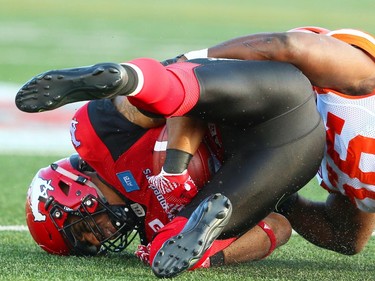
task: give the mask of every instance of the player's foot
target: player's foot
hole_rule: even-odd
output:
[[[193,267],[202,257],[222,231],[224,227],[228,222],[232,212],[232,206],[228,198],[220,194],[215,194],[210,196],[200,204],[189,219],[180,233],[167,240],[156,254],[152,263],[152,270],[157,277],[164,278],[169,278],[177,275],[183,271]]]
[[[21,111],[30,112],[38,112],[52,110],[62,106],[66,104],[80,101],[105,98],[109,98],[119,93],[126,85],[128,81],[128,76],[125,69],[119,64],[113,63],[101,63],[91,66],[58,70],[52,70],[41,74],[33,78],[22,87],[17,94],[15,100],[16,105]]]

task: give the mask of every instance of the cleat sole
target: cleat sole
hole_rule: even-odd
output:
[[[200,204],[189,219],[181,233],[167,240],[156,255],[152,263],[152,269],[155,275],[160,278],[171,278],[192,267],[199,261],[215,240],[221,233],[224,227],[229,221],[232,211],[232,206],[228,198],[220,194],[214,194],[209,197]]]
[[[30,112],[38,112],[52,110],[67,104],[81,101],[106,98],[110,98],[121,93],[127,82],[128,78],[125,70],[120,64],[110,63],[102,63],[96,65],[84,67],[49,71],[34,78],[27,82],[20,90],[17,94],[15,100],[16,105],[21,111]]]

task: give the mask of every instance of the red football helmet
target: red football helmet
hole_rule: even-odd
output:
[[[29,230],[33,238],[40,247],[49,253],[61,255],[93,255],[106,250],[117,252],[124,250],[137,235],[139,226],[135,215],[130,209],[123,206],[110,206],[90,177],[83,173],[85,164],[76,154],[68,158],[62,159],[46,167],[39,170],[32,181],[28,191],[26,203],[26,219]],[[100,249],[88,243],[81,242],[74,231],[74,224],[84,224],[83,228],[92,232],[101,245]],[[105,239],[102,231],[95,221],[95,216],[104,213],[108,215],[113,225],[118,230],[110,237]]]

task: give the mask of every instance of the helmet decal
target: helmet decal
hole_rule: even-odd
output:
[[[47,191],[51,190],[52,191],[55,189],[49,184],[51,184],[51,180],[45,180],[37,176],[33,179],[31,186],[39,186],[39,188],[29,188],[28,193],[28,195],[30,199],[30,206],[34,217],[34,221],[46,221],[46,216],[41,213],[38,206],[41,198],[43,198],[47,201],[48,195]]]

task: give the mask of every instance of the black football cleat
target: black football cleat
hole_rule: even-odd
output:
[[[152,269],[155,275],[160,278],[171,278],[192,267],[199,261],[215,240],[221,233],[224,227],[229,220],[232,212],[232,205],[228,198],[220,194],[215,194],[208,197],[198,206],[189,219],[182,231],[177,235],[167,240],[156,254],[152,263]]]
[[[16,106],[22,111],[27,112],[41,112],[55,109],[69,103],[96,99],[109,98],[119,94],[126,85],[128,81],[128,76],[126,71],[120,64],[112,63],[101,63],[92,66],[48,71],[37,76],[28,81],[18,92],[15,99]]]

